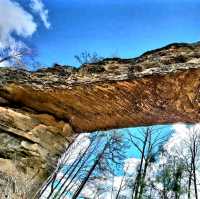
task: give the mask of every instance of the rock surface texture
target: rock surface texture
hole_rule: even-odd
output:
[[[62,152],[65,144],[74,133],[89,132],[108,129],[157,124],[164,124],[176,122],[180,122],[195,123],[200,122],[200,43],[193,44],[172,44],[160,49],[150,51],[134,59],[123,59],[115,58],[105,59],[97,63],[83,65],[78,69],[71,67],[57,65],[52,68],[41,69],[35,72],[29,72],[24,70],[7,68],[0,68],[0,172],[9,176],[13,173],[20,172],[32,179],[35,184],[41,182],[47,177],[60,153]]]

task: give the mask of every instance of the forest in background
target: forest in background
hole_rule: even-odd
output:
[[[108,199],[174,199],[198,199],[200,191],[200,129],[199,125],[190,126],[182,125],[174,125],[174,128],[170,129],[168,126],[168,133],[165,126],[161,126],[145,127],[133,130],[116,130],[108,132],[98,132],[90,134],[80,134],[69,147],[66,150],[66,151],[60,159],[54,173],[45,183],[37,195],[41,198],[69,198]],[[135,152],[130,155],[130,151]]]

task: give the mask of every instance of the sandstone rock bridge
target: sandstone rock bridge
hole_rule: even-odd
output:
[[[0,174],[8,176],[15,174],[32,179],[33,184],[41,183],[49,174],[52,170],[52,166],[56,161],[59,155],[63,151],[64,143],[69,142],[75,133],[88,132],[134,126],[140,126],[156,124],[164,124],[178,122],[195,123],[200,122],[200,43],[187,44],[183,43],[174,43],[162,48],[145,53],[139,57],[131,59],[109,58],[96,63],[83,65],[78,69],[68,66],[63,66],[57,65],[52,68],[41,69],[35,72],[17,69],[6,68],[0,68]]]

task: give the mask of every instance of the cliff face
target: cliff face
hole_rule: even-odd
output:
[[[21,198],[27,191],[33,193],[49,175],[52,171],[60,154],[64,151],[65,144],[69,141],[68,137],[71,136],[71,130],[70,125],[61,120],[58,120],[54,117],[48,114],[40,113],[36,111],[18,104],[10,103],[1,97],[0,116],[0,198],[4,198],[4,190],[7,195],[9,190],[12,197],[15,193],[17,198]],[[6,186],[9,186],[8,190],[5,190]]]
[[[138,58],[130,59],[121,59],[117,58],[109,59],[105,59],[97,63],[83,65],[79,70],[71,67],[57,66],[53,68],[41,69],[35,72],[6,68],[0,68],[0,170],[9,176],[11,172],[21,172],[32,178],[34,183],[38,183],[45,179],[52,167],[59,154],[63,151],[63,147],[67,140],[76,132],[91,131],[125,127],[180,122],[196,123],[200,121],[200,44],[172,44],[163,48],[148,52]]]

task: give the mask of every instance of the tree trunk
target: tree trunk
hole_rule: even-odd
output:
[[[61,186],[60,186],[55,195],[59,195],[58,194],[61,190],[66,182],[68,181],[70,176],[72,175],[76,168],[81,162],[84,157],[85,153],[89,148],[91,146],[92,142],[91,142],[86,149],[78,161],[75,160],[70,167],[64,174],[59,181],[61,182],[64,178],[68,174],[67,178],[65,180]],[[47,198],[48,199],[50,199],[51,195],[52,197],[53,192],[49,194]],[[59,185],[59,184],[58,182],[54,188],[55,191],[56,189]],[[68,175],[69,170],[70,172]]]
[[[85,185],[89,179],[91,175],[96,168],[104,153],[107,147],[108,147],[109,141],[108,141],[104,147],[102,151],[98,156],[93,165],[89,171],[85,178],[82,182],[80,186],[78,188],[74,195],[73,194],[72,199],[74,199],[78,198],[78,197]]]
[[[142,195],[144,190],[145,185],[144,180],[145,182],[146,173],[148,166],[149,160],[146,160],[145,162],[144,171],[142,175],[141,181],[141,185],[139,194],[138,198],[141,199],[142,199]]]
[[[123,183],[125,176],[125,172],[121,181],[120,186],[117,193],[116,198],[117,199],[118,199],[120,193],[122,188]]]
[[[189,199],[191,199],[191,183],[192,179],[192,175],[191,171],[192,173],[191,169],[189,173],[188,187],[188,192],[187,190],[188,194],[187,192],[188,198]]]
[[[38,198],[45,192],[47,188],[51,183],[53,184],[57,176],[58,172],[61,168],[61,165],[58,165],[57,169],[55,170],[53,175],[49,177],[45,183],[43,183],[43,185],[39,191],[35,194],[34,198],[38,197]],[[70,142],[65,150],[65,153],[69,151],[70,148],[78,136],[77,134],[71,142]]]
[[[194,187],[195,193],[195,198],[198,199],[198,192],[197,187],[196,172],[196,161],[195,163],[196,159],[196,148],[197,150],[196,146],[197,148],[196,143],[196,138],[194,138],[193,143],[192,158],[193,175]]]
[[[145,153],[144,155],[145,151],[146,145],[148,137],[148,128],[147,130],[147,134],[146,132],[145,139],[143,145],[141,160],[139,169],[135,184],[134,188],[135,190],[135,195],[133,192],[134,196],[134,197],[131,198],[137,199],[138,194],[141,181],[141,177],[143,164]]]
[[[81,164],[76,172],[70,180],[64,189],[61,193],[59,197],[60,198],[62,198],[63,194],[66,194],[64,193],[68,190],[66,189],[71,190],[69,189],[68,189],[70,185],[73,181],[74,179],[75,181],[75,179],[78,175],[81,170],[89,158],[94,152],[96,149],[95,147],[87,156],[86,158],[85,156],[85,158]],[[57,195],[58,197],[59,192]],[[64,182],[63,184],[65,184]],[[72,188],[71,186],[70,188]],[[92,145],[92,142],[91,143]]]
[[[193,168],[193,173],[194,183],[195,197],[197,199],[198,199],[198,193],[197,186],[196,173],[196,168],[194,163]]]

